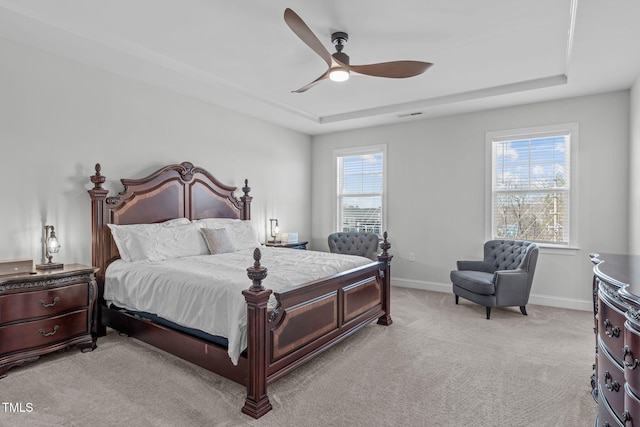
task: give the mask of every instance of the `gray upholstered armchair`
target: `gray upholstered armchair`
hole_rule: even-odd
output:
[[[353,255],[357,255],[369,258],[375,261],[377,260],[379,238],[376,234],[369,232],[337,232],[329,235],[328,238],[328,245],[331,253],[337,253]]]
[[[538,245],[532,242],[513,240],[489,240],[484,245],[484,261],[457,261],[457,270],[451,271],[450,276],[455,296],[455,303],[458,304],[460,296],[473,302],[486,306],[486,318],[490,319],[491,307],[519,306],[523,315],[527,315],[525,307],[528,301],[539,251]]]

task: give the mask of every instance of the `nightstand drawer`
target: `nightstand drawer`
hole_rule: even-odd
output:
[[[37,321],[28,322],[0,327],[0,353],[9,353],[13,351],[37,347],[57,342],[66,340],[74,336],[89,333],[88,311],[85,309],[66,314]]]
[[[11,294],[0,297],[0,325],[19,320],[49,316],[68,311],[77,308],[85,308],[88,304],[88,287],[87,283],[82,283],[62,287],[30,292],[25,292],[17,294]]]

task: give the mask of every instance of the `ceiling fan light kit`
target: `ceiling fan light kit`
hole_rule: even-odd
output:
[[[341,67],[336,67],[331,70],[331,71],[329,75],[330,80],[334,81],[335,82],[343,82],[348,80],[350,75],[348,69],[345,69]]]
[[[343,52],[344,46],[348,40],[348,34],[344,32],[334,32],[331,37],[332,41],[336,48],[336,53],[330,54],[324,46],[299,16],[293,10],[286,8],[284,14],[285,22],[295,34],[327,63],[328,68],[324,74],[305,86],[292,92],[299,93],[304,92],[321,81],[327,79],[339,82],[348,80],[351,73],[380,77],[393,78],[403,78],[412,77],[424,73],[432,64],[427,62],[415,61],[394,61],[390,62],[350,66],[349,56]]]

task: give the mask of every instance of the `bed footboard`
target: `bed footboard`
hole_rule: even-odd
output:
[[[261,266],[259,248],[254,251],[254,266],[246,270],[254,285],[243,293],[247,302],[248,342],[247,354],[248,360],[248,373],[247,396],[242,411],[255,418],[259,418],[271,409],[267,391],[267,385],[374,321],[383,325],[390,325],[392,321],[390,314],[390,263],[393,256],[388,253],[389,245],[386,231],[377,262],[283,291],[274,293],[278,304],[274,310],[268,311],[267,304],[272,291],[264,288],[261,282],[267,275],[267,269]]]

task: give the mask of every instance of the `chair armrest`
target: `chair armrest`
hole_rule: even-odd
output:
[[[483,261],[467,261],[463,260],[461,261],[457,261],[457,270],[461,271],[463,270],[486,271],[486,269],[485,265]]]
[[[515,269],[513,270],[499,270],[494,273],[494,283],[496,288],[503,287],[526,286],[528,273],[522,269]]]

